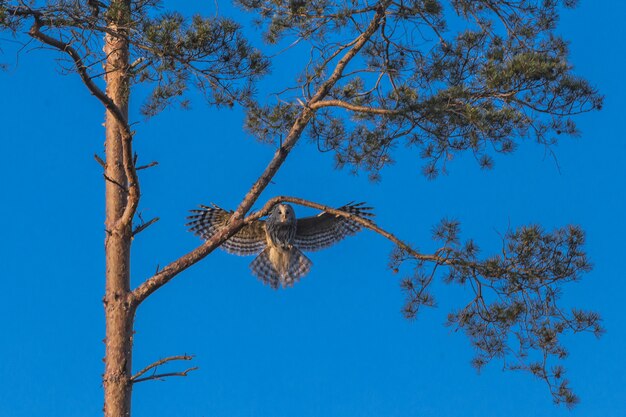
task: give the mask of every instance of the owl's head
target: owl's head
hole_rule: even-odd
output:
[[[295,222],[296,218],[295,217],[295,213],[293,207],[287,204],[277,204],[274,208],[270,216],[275,222],[288,223]]]

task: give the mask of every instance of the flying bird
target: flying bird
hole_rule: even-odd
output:
[[[312,263],[301,251],[315,251],[329,247],[346,237],[359,231],[363,227],[357,222],[345,217],[323,212],[315,216],[297,219],[293,207],[288,204],[275,204],[266,220],[256,220],[246,225],[238,232],[223,243],[220,247],[228,253],[239,255],[257,255],[250,265],[251,271],[263,282],[274,288],[291,286],[310,271]],[[209,206],[200,205],[200,209],[192,210],[187,225],[190,231],[207,241],[226,225],[232,213],[215,205]],[[365,203],[350,203],[337,209],[341,211],[367,219],[373,216],[370,207],[365,207]]]

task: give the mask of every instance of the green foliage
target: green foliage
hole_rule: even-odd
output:
[[[573,406],[578,400],[570,388],[561,362],[568,354],[561,341],[562,336],[570,333],[591,332],[598,336],[603,332],[598,314],[573,308],[569,310],[559,304],[562,284],[579,280],[582,274],[590,270],[591,266],[583,249],[585,233],[577,227],[571,226],[548,233],[538,226],[521,227],[504,235],[502,253],[479,260],[479,248],[471,241],[461,244],[459,237],[460,229],[458,222],[444,221],[433,230],[433,239],[444,245],[437,253],[442,259],[429,269],[425,261],[414,258],[404,250],[398,249],[392,255],[391,267],[398,271],[404,262],[413,263],[412,274],[401,282],[407,297],[403,311],[406,317],[414,318],[422,306],[434,306],[435,300],[429,289],[439,266],[448,270],[443,276],[444,282],[470,287],[473,297],[464,307],[448,314],[448,325],[463,330],[476,350],[476,355],[472,362],[477,370],[494,359],[502,359],[506,369],[527,371],[548,383],[555,402]]]
[[[334,151],[338,166],[367,171],[372,179],[379,179],[381,170],[393,161],[393,150],[401,144],[415,149],[425,161],[423,173],[433,179],[459,152],[471,152],[482,168],[492,168],[494,153],[512,153],[522,139],[531,138],[545,146],[552,146],[560,135],[577,135],[574,115],[601,108],[602,98],[588,82],[572,73],[566,42],[554,34],[559,6],[573,7],[573,1],[449,1],[448,6],[465,21],[455,33],[446,19],[452,14],[442,1],[319,1],[311,2],[238,0],[245,9],[256,12],[268,43],[290,42],[290,37],[309,44],[308,63],[294,84],[279,94],[279,105],[258,105],[249,109],[246,128],[264,142],[285,134],[301,111],[323,87],[339,63],[371,21],[378,8],[385,8],[385,16],[356,59],[343,71],[313,115],[305,132],[321,151]],[[477,352],[473,362],[478,369],[494,359],[501,359],[506,369],[526,371],[547,382],[555,402],[572,406],[577,402],[561,363],[568,353],[561,341],[565,334],[589,331],[599,336],[603,332],[598,314],[560,306],[560,288],[592,269],[583,249],[584,235],[578,227],[569,227],[548,233],[538,226],[524,227],[504,235],[502,254],[479,259],[479,248],[472,240],[460,243],[458,222],[444,220],[433,232],[433,238],[442,245],[433,257],[416,257],[407,248],[395,250],[390,267],[397,272],[405,262],[413,263],[412,274],[400,282],[407,297],[403,312],[407,318],[415,318],[421,307],[437,305],[429,287],[444,269],[443,282],[469,287],[473,296],[466,306],[449,314],[448,324],[464,331]]]
[[[350,166],[354,171],[365,170],[377,179],[382,168],[393,161],[393,149],[401,144],[414,148],[425,161],[423,171],[430,179],[446,169],[446,165],[457,153],[470,151],[484,169],[493,166],[493,154],[513,152],[521,139],[532,138],[544,146],[554,145],[559,135],[576,135],[577,131],[572,115],[601,108],[602,98],[589,83],[574,74],[568,60],[566,43],[552,32],[558,18],[559,1],[449,1],[364,2],[319,0],[311,2],[239,0],[241,7],[255,12],[269,42],[274,43],[293,38],[311,44],[310,61],[295,84],[280,96],[282,102],[294,103],[299,99],[306,103],[323,84],[338,61],[362,32],[379,7],[386,7],[386,13],[378,31],[371,37],[358,58],[354,59],[325,99],[344,102],[317,111],[307,132],[310,139],[318,144],[318,149],[335,151],[338,166]],[[454,26],[464,28],[456,33],[446,20],[454,12],[466,22]],[[251,133],[267,137],[266,125],[259,122],[260,130],[256,133],[254,122],[249,126]],[[255,107],[249,120],[260,121],[264,116]],[[282,123],[274,123],[278,128],[272,134],[279,137]],[[574,3],[568,0],[564,5],[570,7]],[[304,92],[304,97],[290,92]]]
[[[40,3],[0,0],[0,28],[17,37],[33,28],[75,51],[69,67],[84,69],[95,83],[101,83],[103,36],[122,38],[129,43],[131,65],[126,68],[134,85],[145,83],[153,89],[142,109],[145,115],[153,116],[177,100],[186,106],[185,92],[197,87],[211,104],[229,106],[239,103],[247,107],[246,129],[260,140],[271,144],[289,133],[297,120],[306,126],[304,133],[321,151],[335,152],[337,166],[366,171],[373,180],[379,179],[382,169],[393,162],[393,150],[403,144],[424,158],[423,174],[434,179],[459,152],[472,153],[482,168],[492,168],[494,154],[513,152],[522,139],[532,138],[546,147],[555,144],[559,136],[578,134],[573,115],[601,108],[602,99],[594,87],[571,71],[566,43],[554,33],[560,6],[573,7],[576,1],[536,0],[401,0],[235,0],[242,9],[253,12],[269,45],[305,47],[306,60],[292,85],[276,85],[278,92],[271,104],[253,101],[254,83],[268,71],[269,61],[244,38],[241,26],[227,18],[194,16],[190,19],[175,12],[155,13],[161,7],[159,0],[135,0],[128,9],[112,7],[98,1],[57,0]],[[568,354],[561,341],[564,334],[590,331],[598,335],[602,332],[599,315],[577,309],[567,310],[559,304],[561,287],[591,269],[583,249],[584,233],[575,226],[548,232],[535,225],[506,233],[500,254],[480,259],[478,246],[472,241],[460,242],[458,221],[444,221],[433,230],[433,237],[442,247],[431,257],[418,257],[405,247],[393,253],[391,267],[398,271],[405,262],[412,263],[412,274],[401,282],[407,298],[403,312],[408,319],[416,316],[422,306],[436,305],[429,286],[445,269],[444,282],[468,287],[473,295],[465,307],[450,313],[448,324],[464,331],[477,352],[473,364],[479,368],[494,359],[502,359],[507,369],[528,371],[548,384],[555,401],[571,405],[578,400],[569,387],[560,361]],[[107,27],[112,19],[126,23],[116,28]],[[353,49],[361,40],[365,40],[360,50]]]
[[[175,100],[185,103],[184,94],[191,87],[200,89],[210,104],[231,106],[237,103],[248,103],[254,91],[253,82],[268,71],[269,61],[243,37],[241,26],[228,18],[193,16],[190,20],[178,13],[164,13],[156,17],[154,10],[161,7],[158,0],[134,0],[127,11],[120,3],[117,7],[106,5],[98,1],[81,2],[58,0],[41,5],[2,1],[0,5],[0,27],[15,33],[19,30],[28,30],[36,18],[42,32],[71,46],[81,56],[84,65],[98,82],[97,70],[105,59],[102,53],[103,39],[105,35],[124,38],[129,42],[131,65],[128,69],[134,83],[149,83],[154,87],[142,110],[145,115],[152,116],[162,110]],[[106,26],[113,17],[127,23],[115,29]]]
[[[15,34],[18,29],[20,25],[20,20],[13,16],[5,0],[0,0],[0,31],[8,31]]]
[[[245,126],[247,130],[252,132],[261,142],[274,143],[276,132],[288,132],[298,115],[300,108],[296,106],[282,103],[275,106],[260,106],[254,103],[251,103],[246,117]]]
[[[135,75],[140,82],[151,80],[157,82],[157,87],[143,110],[145,114],[152,115],[163,109],[173,98],[181,96],[185,91],[190,83],[201,90],[211,94],[206,96],[212,104],[232,106],[236,102],[244,102],[249,100],[253,91],[252,81],[266,71],[268,66],[267,60],[242,37],[240,26],[229,19],[194,16],[189,23],[181,14],[169,13],[155,18],[142,20],[140,33],[141,37],[136,40],[138,58],[150,65],[142,65]],[[243,84],[239,82],[242,78],[246,80]]]
[[[327,0],[313,0],[309,1],[297,0],[279,0],[275,1],[253,0],[236,0],[235,3],[239,4],[244,10],[253,11],[258,14],[257,24],[265,26],[264,37],[265,41],[271,44],[277,43],[287,36],[292,35],[305,39],[309,39],[313,36],[323,38],[327,33],[336,31],[345,26],[352,15],[359,12],[360,2],[356,1],[339,2]],[[370,6],[362,10],[374,10]]]

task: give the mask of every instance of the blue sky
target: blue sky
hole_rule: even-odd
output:
[[[191,353],[200,369],[186,378],[137,384],[133,400],[135,415],[168,416],[521,416],[626,416],[626,339],[623,298],[626,287],[621,263],[626,206],[624,186],[626,156],[623,69],[626,63],[623,22],[626,3],[582,1],[577,9],[565,12],[558,31],[571,41],[571,57],[577,73],[591,80],[606,97],[604,110],[579,117],[582,137],[562,140],[556,149],[560,170],[542,148],[528,141],[513,155],[497,158],[494,170],[482,172],[470,157],[452,161],[449,174],[430,182],[420,175],[421,162],[414,154],[397,154],[398,163],[384,171],[381,183],[371,184],[365,176],[335,170],[331,154],[321,154],[304,142],[298,145],[261,200],[284,193],[334,205],[362,199],[375,207],[378,224],[427,251],[432,250],[430,230],[443,216],[461,220],[464,237],[474,237],[486,254],[498,248],[500,231],[523,224],[539,223],[550,229],[575,222],[587,231],[587,249],[595,268],[581,282],[565,287],[564,302],[601,312],[607,332],[599,341],[589,334],[567,338],[569,379],[582,402],[572,411],[553,405],[546,386],[527,374],[502,372],[500,363],[491,364],[479,374],[469,365],[473,353],[465,336],[442,325],[449,310],[460,305],[467,296],[462,289],[436,284],[437,308],[425,311],[414,321],[405,321],[400,314],[403,298],[396,277],[386,267],[392,245],[373,233],[364,232],[331,249],[311,255],[313,270],[296,287],[275,292],[248,274],[249,259],[216,252],[157,292],[137,312],[134,366],[137,370],[163,356]],[[98,415],[102,405],[101,374],[103,370],[103,178],[92,154],[103,151],[102,109],[74,75],[62,76],[53,64],[54,53],[38,50],[21,54],[18,63],[5,40],[1,58],[10,68],[0,74],[0,103],[3,125],[0,146],[3,198],[0,207],[2,290],[0,294],[0,417]],[[137,133],[135,148],[144,162],[159,160],[160,166],[142,173],[142,215],[162,220],[135,239],[133,259],[133,287],[163,265],[201,243],[184,229],[186,211],[209,201],[230,208],[236,205],[271,157],[273,148],[255,142],[243,132],[241,112],[211,109],[196,100],[191,111],[169,110],[146,122],[138,114],[139,101],[132,103]],[[194,1],[182,4],[186,11],[194,11]]]

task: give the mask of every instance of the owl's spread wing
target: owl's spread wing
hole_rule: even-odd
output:
[[[238,232],[223,243],[220,247],[229,253],[239,255],[250,255],[257,254],[263,250],[266,246],[266,237],[264,221],[258,220],[245,226]],[[191,232],[206,240],[215,235],[221,228],[225,226],[232,213],[225,210],[217,206],[208,206],[200,205],[201,209],[191,210],[193,214],[187,217],[190,221],[186,224]]]
[[[361,230],[362,226],[358,223],[345,217],[338,216],[324,212],[316,216],[298,219],[296,233],[294,240],[295,246],[302,250],[309,251],[314,251],[326,248],[338,242],[347,236],[352,235]],[[371,212],[371,207],[365,207],[363,203],[350,203],[337,209],[366,219],[373,216]]]

